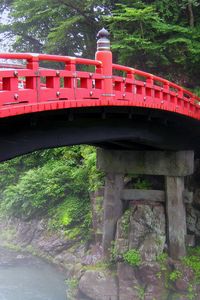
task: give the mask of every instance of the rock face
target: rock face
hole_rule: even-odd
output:
[[[118,263],[117,268],[117,272],[119,288],[119,299],[122,300],[128,300],[126,299],[135,300],[139,300],[139,295],[138,291],[140,286],[135,274],[134,268],[128,265],[129,264],[122,263]]]
[[[45,253],[54,257],[65,250],[69,249],[73,245],[75,241],[70,240],[66,237],[62,236],[62,234],[59,235],[55,233],[49,233],[46,229],[46,220],[33,220],[28,222],[24,221],[15,218],[10,220],[6,223],[3,224],[4,228],[1,230],[8,230],[10,227],[10,230],[15,230],[15,237],[12,237],[12,243],[19,245],[24,248],[30,245],[38,251]],[[1,234],[0,237],[1,240]]]
[[[158,263],[156,263],[156,257],[163,253],[166,239],[165,226],[165,218],[164,207],[160,204],[150,205],[143,202],[143,203],[132,202],[129,208],[118,221],[117,226],[115,244],[115,250],[118,260],[122,260],[123,253],[131,249],[138,249],[141,255],[143,263],[140,267],[134,268],[122,262],[119,262],[117,268],[117,273],[119,289],[119,300],[136,300],[143,299],[147,300],[158,299],[167,299],[167,291],[164,285],[163,278],[158,276],[161,271]]]
[[[90,299],[95,300],[103,300],[101,299],[110,300],[118,300],[118,292],[116,280],[108,273],[104,271],[101,271],[87,270],[81,278],[79,284],[79,289],[82,294]]]
[[[144,294],[145,298],[145,300],[160,299],[167,299],[167,295],[168,293],[165,287],[165,282],[162,277],[157,274],[161,274],[161,268],[159,264],[155,262],[143,262],[136,271],[137,277],[138,279],[145,288]]]
[[[165,228],[165,220],[164,207],[161,205],[148,205],[132,204],[131,211],[130,223],[129,244],[129,249],[135,248],[139,250],[144,261],[152,261],[156,259],[156,257],[162,253],[164,249],[166,239]]]
[[[81,276],[81,270],[83,266],[82,261],[85,257],[86,251],[85,245],[79,245],[76,240],[71,240],[61,234],[49,232],[46,228],[46,224],[47,220],[33,220],[28,222],[22,221],[18,219],[10,219],[0,223],[0,244],[3,246],[12,245],[13,248],[22,249],[22,250],[32,252],[40,256],[45,257],[49,259],[54,263],[66,269],[66,276],[69,278],[73,276]]]
[[[166,239],[165,228],[165,220],[164,207],[161,205],[151,205],[132,203],[131,207],[129,210],[129,216],[126,212],[118,222],[117,226],[116,241],[116,248],[118,253],[121,254],[129,249],[138,249],[140,252],[143,260],[148,261],[154,261],[158,255],[162,253],[164,249]]]
[[[200,178],[200,159],[196,159],[195,162],[195,167],[194,174],[186,179],[186,183],[189,190],[194,192],[193,193],[193,201],[191,204],[187,204],[186,207],[186,216],[187,228],[190,234],[193,234],[195,239],[195,243],[199,245],[200,243],[200,184],[199,186]]]
[[[190,205],[188,205],[186,209],[187,211],[186,217],[187,225],[188,230],[192,233],[195,234],[196,237],[200,237],[200,211],[192,206]]]
[[[93,228],[94,232],[95,242],[98,243],[102,241],[102,237],[103,219],[103,204],[104,188],[100,189],[95,192],[90,193],[90,198],[92,206],[92,216]]]
[[[181,275],[180,278],[177,278],[174,284],[176,290],[180,292],[184,292],[187,293],[188,289],[189,289],[191,284],[193,281],[194,275],[192,271],[192,270],[187,267],[182,265],[180,262],[176,262],[174,265],[175,269],[180,272]]]
[[[117,227],[115,241],[115,246],[117,254],[120,256],[129,249],[129,240],[130,222],[130,217],[131,211],[129,210],[128,209],[118,221],[117,223]]]

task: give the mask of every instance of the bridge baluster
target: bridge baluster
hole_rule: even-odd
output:
[[[135,92],[135,76],[134,71],[128,71],[126,75],[125,90],[126,94],[126,98],[129,100],[133,100]]]
[[[169,83],[168,82],[164,82],[163,87],[163,100],[169,105],[170,100],[169,89]]]
[[[31,58],[27,59],[27,64],[26,68],[31,70],[33,71],[32,76],[30,72],[28,73],[29,75],[25,77],[25,85],[26,89],[31,89],[32,96],[33,97],[29,98],[29,102],[39,102],[40,100],[40,92],[39,94],[40,87],[40,83],[39,64],[39,59],[38,55],[33,55]]]
[[[31,58],[27,59],[27,69],[31,69],[35,71],[39,69],[39,60],[38,55],[34,56],[34,54]]]
[[[65,63],[65,70],[70,72],[67,73],[67,75],[65,71],[64,74],[64,87],[63,91],[66,99],[76,99],[76,94],[75,90],[77,89],[77,81],[76,64],[76,59],[71,58],[70,60]]]
[[[4,77],[2,80],[2,84],[3,90],[14,91],[18,91],[18,78],[17,78],[13,76],[14,77]]]
[[[76,72],[76,60],[75,59],[71,59],[70,61],[65,64],[65,70],[73,72]]]
[[[154,83],[153,76],[151,76],[147,78],[146,81],[146,96],[147,100],[148,100],[152,101],[153,91],[153,87]]]

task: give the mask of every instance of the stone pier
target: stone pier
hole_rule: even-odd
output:
[[[121,174],[108,172],[106,176],[105,181],[104,202],[104,212],[103,233],[103,247],[104,253],[107,257],[109,254],[109,250],[111,246],[111,242],[114,240],[117,221],[121,216],[123,211],[122,209],[121,192],[123,188],[123,175]]]
[[[140,200],[164,202],[166,210],[167,232],[167,237],[169,254],[173,259],[178,259],[186,254],[186,247],[185,243],[186,233],[186,223],[185,202],[188,198],[188,193],[184,187],[184,177],[192,174],[194,167],[194,155],[193,151],[181,151],[177,152],[171,151],[129,151],[107,150],[98,149],[97,158],[97,164],[98,168],[106,173],[106,181],[104,197],[104,217],[103,240],[103,247],[105,256],[108,256],[111,244],[115,237],[116,225],[123,212],[123,206],[122,202],[125,200]],[[124,190],[123,181],[124,174],[147,175],[161,175],[165,177],[165,191],[129,190]]]

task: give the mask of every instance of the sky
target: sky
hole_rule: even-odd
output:
[[[3,44],[1,41],[0,46],[0,52],[8,52],[10,46],[12,41],[9,39],[5,39],[4,34],[0,34],[0,39],[3,39],[4,37]],[[1,16],[0,19],[0,23],[3,24],[7,24],[9,20],[8,17],[8,13],[9,13],[8,11],[4,11]]]

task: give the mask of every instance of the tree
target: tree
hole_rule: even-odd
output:
[[[72,147],[65,147],[40,151],[17,158],[4,163],[0,164],[0,174],[2,174],[0,184],[1,193],[0,196],[0,216],[12,216],[25,220],[43,218],[47,220],[49,229],[55,229],[65,231],[66,235],[71,238],[88,238],[91,230],[91,207],[89,195],[89,191],[94,190],[102,183],[102,174],[96,170],[96,152],[94,148],[90,146],[74,146]]]
[[[111,10],[117,1],[111,1],[105,0],[100,3],[96,0],[88,0],[84,1],[80,0],[75,1],[71,0],[29,0],[25,1],[21,0],[14,0],[10,1],[4,1],[0,3],[0,7],[1,11],[9,10],[9,20],[8,24],[2,24],[0,28],[0,32],[4,34],[4,38],[14,38],[13,49],[19,51],[48,52],[56,54],[71,55],[81,55],[92,58],[94,55],[96,48],[96,34],[103,24],[102,17],[110,13]]]
[[[182,12],[189,7],[184,3],[187,1],[181,1],[175,4],[170,0],[160,1],[132,1],[132,3],[118,5],[118,9],[114,11],[112,16],[107,18],[108,23],[114,39],[113,47],[117,60],[124,64],[139,68],[173,80],[182,85],[193,88],[199,84],[200,76],[198,70],[200,67],[200,22],[199,15],[195,15],[196,21],[191,24],[191,20],[188,21]],[[195,1],[191,5],[197,5]],[[128,1],[120,1],[127,3]]]

